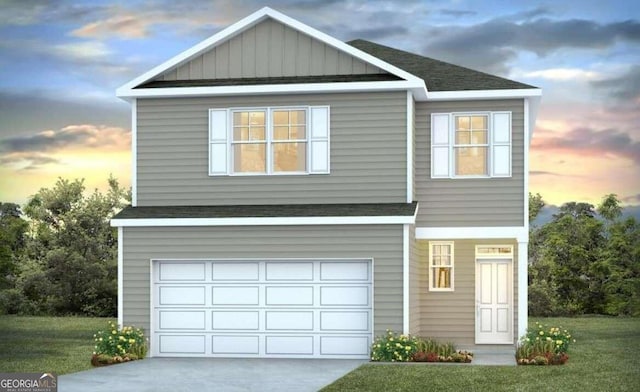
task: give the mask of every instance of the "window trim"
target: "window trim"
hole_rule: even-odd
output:
[[[437,112],[431,113],[430,124],[430,173],[432,179],[477,179],[500,178],[513,178],[513,134],[512,111],[460,111],[458,112]],[[455,121],[456,117],[473,116],[481,116],[486,116],[487,120],[487,144],[481,146],[486,146],[487,150],[487,174],[483,175],[459,175],[455,174],[455,138],[456,128]],[[448,175],[438,175],[434,174],[434,149],[446,147],[444,143],[438,144],[434,144],[434,116],[448,116],[448,127],[447,134],[448,140],[446,145],[448,153]],[[494,142],[494,136],[495,132],[494,127],[494,116],[497,114],[505,114],[509,116],[509,142]],[[495,158],[494,147],[509,147],[509,163],[508,174],[504,175],[494,175]]]
[[[232,107],[227,109],[228,116],[227,137],[228,166],[229,170],[228,176],[259,176],[304,175],[311,175],[310,168],[311,163],[310,158],[311,137],[310,132],[310,116],[311,106],[264,106],[260,107]],[[274,111],[283,111],[286,110],[305,110],[305,138],[303,142],[306,143],[305,152],[305,163],[306,171],[293,171],[279,172],[273,170],[273,125],[272,120]],[[243,143],[233,141],[233,130],[234,126],[233,119],[233,114],[237,112],[250,112],[253,111],[265,111],[265,138],[264,142],[265,146],[265,172],[236,172],[234,165],[234,145]],[[301,142],[299,139],[294,142]]]
[[[230,176],[269,176],[330,175],[330,129],[331,125],[330,112],[330,105],[303,105],[271,106],[265,105],[263,106],[231,107],[208,108],[208,173],[209,177]],[[258,111],[264,112],[266,117],[277,110],[304,110],[306,114],[305,124],[306,130],[305,139],[299,139],[290,142],[307,143],[306,148],[302,150],[306,152],[305,171],[275,171],[272,167],[272,152],[273,144],[281,142],[273,140],[273,124],[269,124],[271,117],[265,118],[265,155],[265,162],[267,166],[265,172],[233,172],[233,155],[232,146],[240,143],[232,142],[233,132],[233,113],[237,112]]]
[[[454,241],[429,241],[428,263],[428,267],[429,291],[434,292],[451,292],[455,291],[455,250]],[[449,288],[438,288],[433,286],[433,271],[435,267],[433,263],[433,245],[446,245],[450,246],[450,257],[451,261],[450,272],[450,283],[451,283]]]

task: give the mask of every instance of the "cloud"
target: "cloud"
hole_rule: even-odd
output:
[[[592,84],[595,88],[607,91],[614,98],[621,101],[637,101],[636,104],[640,104],[640,65],[634,65],[629,68],[627,72],[619,76],[601,80],[593,81]]]
[[[41,153],[25,152],[16,152],[1,156],[0,157],[0,165],[7,166],[11,166],[18,170],[36,170],[41,168],[44,166],[54,164],[60,164],[59,160],[53,157]]]
[[[535,170],[531,170],[530,172],[529,170],[529,174],[535,176],[564,176],[564,174],[557,173],[548,171]]]
[[[620,200],[626,203],[640,203],[640,193],[638,194],[632,195],[624,197]]]
[[[147,37],[149,34],[148,29],[148,25],[144,23],[138,18],[132,15],[118,15],[104,20],[86,24],[71,32],[72,36],[87,38],[102,38],[110,35],[126,39],[138,39]]]
[[[450,9],[442,9],[437,12],[439,13],[446,16],[459,17],[469,16],[473,16],[479,14],[475,11],[466,10]]]
[[[100,148],[101,151],[108,150],[123,150],[129,148],[130,140],[130,132],[123,128],[100,125],[82,124],[84,125],[70,125],[56,131],[52,130],[48,130],[27,136],[18,136],[10,137],[0,141],[0,151],[7,153],[3,156],[11,156],[12,153],[29,153],[56,152],[62,150],[74,148],[86,149],[87,148]]]
[[[434,57],[491,72],[505,74],[508,70],[508,63],[514,60],[520,50],[529,51],[540,57],[546,56],[555,51],[568,48],[595,49],[610,47],[619,42],[640,43],[640,22],[632,19],[620,22],[604,23],[582,19],[554,20],[547,18],[528,19],[539,14],[544,10],[534,10],[516,15],[520,20],[509,18],[497,18],[478,24],[466,26],[441,26],[429,29],[425,35],[428,40],[423,49],[427,56]]]
[[[532,149],[553,151],[563,153],[578,155],[601,156],[618,157],[630,160],[636,164],[640,164],[640,142],[632,139],[629,134],[613,129],[607,129],[598,131],[587,127],[580,127],[559,135],[534,138],[532,142]]]
[[[105,44],[99,41],[86,41],[82,42],[76,42],[65,44],[55,45],[51,47],[50,53],[62,58],[68,58],[73,61],[90,62],[96,61],[103,59],[109,58],[113,53]]]
[[[593,80],[602,76],[596,72],[578,68],[550,68],[552,69],[547,69],[529,72],[524,74],[523,76],[529,78],[539,78],[557,81],[580,80]]]

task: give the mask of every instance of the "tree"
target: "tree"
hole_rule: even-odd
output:
[[[529,209],[528,213],[529,217],[529,222],[533,222],[539,214],[542,209],[545,205],[544,201],[539,193],[533,194],[529,193],[528,198],[529,196]]]
[[[12,287],[17,269],[17,261],[24,246],[25,236],[27,230],[28,224],[22,217],[22,213],[19,206],[13,203],[4,203],[0,202],[0,290]]]
[[[100,316],[115,316],[117,297],[117,230],[110,226],[109,219],[129,201],[131,195],[119,186],[119,182],[111,176],[108,181],[110,190],[104,195],[97,190],[85,197],[84,180],[71,181],[59,178],[52,189],[44,188],[39,190],[28,202],[24,209],[31,222],[31,239],[25,248],[24,261],[18,285],[24,298],[23,308],[27,313],[64,314],[80,314]]]

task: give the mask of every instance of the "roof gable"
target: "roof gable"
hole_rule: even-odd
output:
[[[268,16],[267,18],[226,40],[221,42],[182,64],[173,67],[153,80],[158,81],[251,78],[270,78],[342,75],[387,74],[387,72],[373,65],[335,48],[311,36],[284,24]]]
[[[407,81],[412,88],[425,89],[422,80],[399,68],[291,18],[268,7],[264,8],[239,21],[207,39],[118,88],[117,95],[123,97],[137,96],[132,90],[146,83],[170,80],[175,76],[176,80],[185,76],[196,78],[202,74],[202,80],[210,80],[204,74],[210,75],[213,69],[201,67],[199,59],[211,58],[210,52],[215,49],[216,59],[219,51],[227,51],[224,45],[228,42],[228,52],[231,57],[231,51],[238,51],[238,42],[242,43],[242,36],[249,40],[256,35],[250,32],[253,28],[259,29],[272,28],[277,29],[279,24],[295,32],[299,42],[306,41],[306,45],[296,45],[296,69],[293,76],[298,76],[298,59],[301,64],[299,73],[305,73],[308,67],[309,74],[304,76],[313,76],[312,72],[321,72],[307,59],[298,58],[297,50],[303,46],[304,53],[311,52],[314,45],[318,47],[317,53],[320,53],[320,44],[329,49],[329,58],[336,57],[336,72],[347,72],[349,69],[352,74],[367,75],[386,73]],[[222,67],[220,72],[228,78],[241,78],[245,71],[249,74],[265,73],[265,69],[249,65],[256,62],[257,49],[252,56],[248,51],[246,59],[240,55],[240,70]],[[322,73],[332,69],[333,59],[328,67],[323,66]],[[282,72],[288,67],[283,60]],[[280,67],[273,65],[275,74]],[[234,37],[241,39],[234,41]],[[244,54],[240,46],[240,53]],[[291,72],[288,68],[287,73]]]

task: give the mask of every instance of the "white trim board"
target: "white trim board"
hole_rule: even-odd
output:
[[[331,93],[377,91],[395,91],[414,90],[420,86],[416,82],[400,80],[402,81],[385,81],[334,83],[309,83],[252,85],[185,87],[150,88],[130,89],[116,92],[119,98],[169,97],[182,97],[186,96],[193,97],[217,95],[269,95],[288,94]]]
[[[137,138],[137,99],[131,99],[131,134],[130,132],[131,140],[131,165],[132,169],[131,174],[131,205],[136,208],[137,204]]]
[[[355,225],[378,224],[415,224],[415,214],[412,216],[373,216],[347,217],[343,216],[335,217],[258,217],[224,218],[159,218],[137,219],[111,219],[111,226],[116,227],[170,227],[193,226],[266,226],[289,225]]]
[[[519,241],[526,241],[528,234],[527,228],[515,226],[513,227],[435,227],[431,228],[417,227],[415,235],[416,239],[442,240],[465,239],[490,239],[515,238]]]
[[[407,203],[413,202],[414,174],[414,135],[414,103],[412,91],[407,91],[406,120],[407,130],[406,128],[407,142],[406,150],[407,158]]]
[[[428,92],[427,101],[467,100],[474,99],[482,100],[491,99],[521,98],[532,97],[540,97],[542,94],[542,90],[538,88],[533,88],[529,89],[508,89],[486,90],[474,90],[452,91],[446,91]]]
[[[124,319],[124,296],[124,287],[123,289],[124,275],[123,267],[124,261],[124,248],[123,241],[124,237],[123,232],[123,227],[118,227],[117,257],[117,322],[120,327],[124,326],[123,325]]]
[[[410,291],[409,269],[410,263],[410,234],[409,225],[405,224],[403,227],[403,334],[408,335],[410,332],[410,303],[409,299]]]
[[[156,77],[174,67],[184,64],[200,54],[237,35],[266,19],[270,18],[312,37],[334,48],[410,82],[421,96],[426,97],[427,90],[423,80],[399,68],[356,48],[268,7],[265,7],[231,25],[214,35],[130,81],[116,90],[117,96],[122,98],[143,95],[135,95],[143,90],[134,90],[135,87]],[[249,86],[241,86],[246,89]]]

